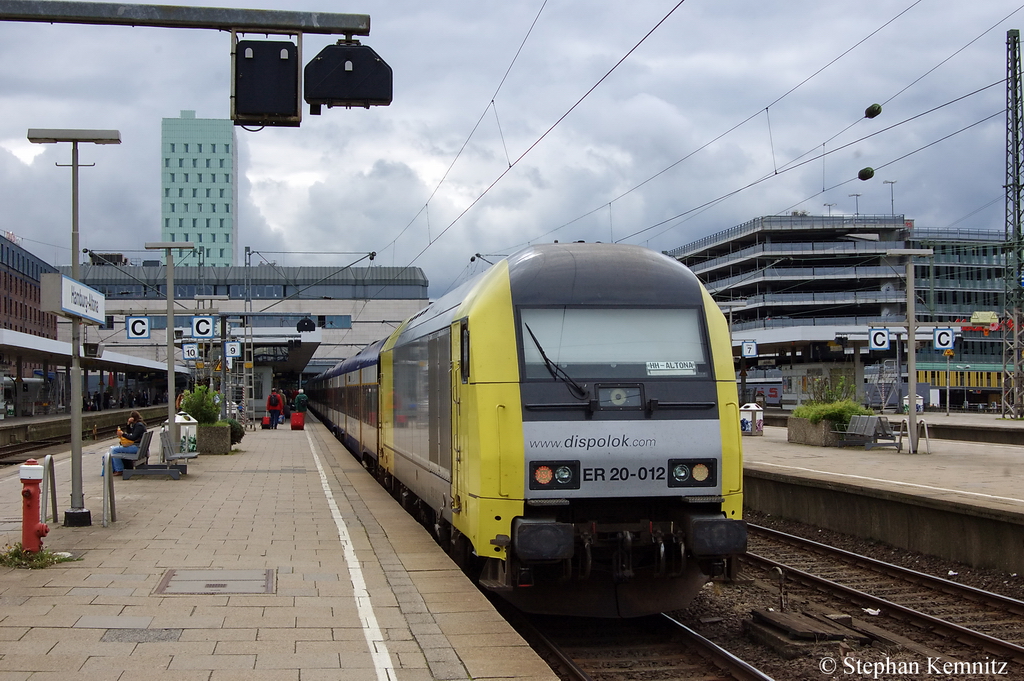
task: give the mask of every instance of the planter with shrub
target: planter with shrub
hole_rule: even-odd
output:
[[[820,379],[812,385],[812,400],[796,408],[788,420],[787,431],[788,442],[818,446],[839,446],[839,437],[834,431],[846,429],[852,415],[871,415],[875,412],[854,402],[855,390],[844,378],[840,378],[834,386],[826,379]]]
[[[198,386],[193,390],[184,392],[180,408],[198,421],[196,432],[197,451],[201,454],[226,454],[230,453],[233,440],[233,428],[229,421],[219,421],[220,409],[215,398],[215,393],[205,386]]]

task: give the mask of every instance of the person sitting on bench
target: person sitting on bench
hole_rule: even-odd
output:
[[[139,412],[133,410],[129,416],[126,430],[118,429],[119,445],[111,447],[109,450],[114,476],[122,476],[125,466],[123,458],[133,459],[139,450],[139,444],[146,432],[147,427]]]

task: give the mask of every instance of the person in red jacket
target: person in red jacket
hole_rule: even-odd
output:
[[[282,397],[278,392],[277,388],[273,388],[267,398],[266,407],[270,421],[270,428],[276,429],[283,409],[284,401]]]

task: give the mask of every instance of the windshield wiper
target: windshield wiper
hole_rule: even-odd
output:
[[[524,323],[524,325],[534,342],[544,362],[546,367],[553,377],[564,382],[570,388],[570,393],[578,399],[582,400],[587,398],[589,394],[587,390],[578,383],[570,376],[556,363],[547,356],[542,346],[539,342],[536,336],[528,324]]]

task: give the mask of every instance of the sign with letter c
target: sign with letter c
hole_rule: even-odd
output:
[[[890,346],[889,332],[888,328],[869,328],[869,350],[888,350]]]
[[[150,321],[148,317],[126,317],[125,321],[126,327],[126,339],[146,339],[150,338]]]
[[[209,316],[197,316],[192,318],[192,338],[214,338],[215,327],[213,317]]]
[[[933,349],[938,350],[949,350],[953,349],[955,336],[953,328],[935,328],[933,331]]]

